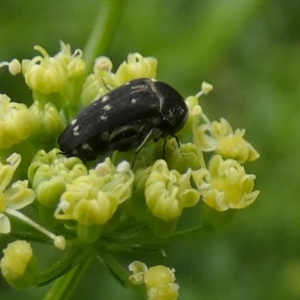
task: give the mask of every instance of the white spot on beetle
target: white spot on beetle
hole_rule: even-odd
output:
[[[112,107],[112,106],[108,104],[103,107],[103,108],[105,111],[109,111]]]
[[[108,95],[105,95],[104,97],[103,95],[102,102],[105,102],[109,100],[109,96]]]
[[[91,144],[89,144],[85,142],[85,144],[84,142],[81,146],[82,149],[87,150],[93,151],[92,147],[89,145]]]
[[[73,119],[71,122],[71,125],[75,125],[77,121],[77,119]]]
[[[106,121],[108,117],[107,115],[103,115],[99,118],[102,120]]]
[[[73,135],[75,136],[79,136],[80,135],[80,131],[79,130],[80,126],[78,125],[74,127],[73,130]]]
[[[133,98],[132,97],[131,102],[132,104],[136,104],[138,100],[139,99]]]

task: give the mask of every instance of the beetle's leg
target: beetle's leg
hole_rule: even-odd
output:
[[[132,170],[133,169],[137,155],[149,140],[153,132],[153,129],[151,129],[142,142],[139,146],[135,151],[135,155],[133,161],[131,165]]]
[[[105,86],[105,87],[109,92],[113,90],[106,84],[106,83],[103,78],[101,78],[104,86]]]

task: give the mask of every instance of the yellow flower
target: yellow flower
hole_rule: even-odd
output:
[[[72,55],[70,44],[66,44],[61,41],[60,44],[60,51],[53,58],[57,60],[62,60],[65,64],[67,69],[68,79],[66,86],[60,90],[60,93],[64,107],[77,112],[78,104],[82,90],[82,87],[86,78],[86,65],[82,58],[83,54],[80,49],[76,49]]]
[[[244,139],[245,129],[237,129],[234,133],[231,126],[228,121],[223,118],[222,117],[220,122],[214,121],[210,123],[209,121],[205,124],[199,125],[197,134],[202,151],[214,151],[218,154],[225,158],[231,158],[243,163],[247,161],[251,161],[255,160],[259,157],[259,153],[255,150],[253,146]]]
[[[14,102],[10,102],[10,98],[4,94],[0,94],[0,149],[8,148],[22,141],[27,139],[31,134],[32,128],[33,117],[30,111],[25,104],[18,103]]]
[[[40,51],[44,57],[40,56],[36,56],[31,60],[22,60],[22,69],[26,84],[33,90],[40,92],[42,94],[46,94],[58,92],[62,90],[67,84],[68,78],[68,70],[67,65],[63,59],[59,57],[58,58],[50,57],[44,48],[35,45],[34,49]]]
[[[36,194],[37,199],[43,206],[51,208],[56,208],[62,193],[65,192],[67,183],[72,183],[73,180],[78,177],[88,173],[87,169],[79,158],[75,157],[66,158],[65,156],[59,155],[60,151],[59,149],[54,149],[47,153],[43,149],[37,152],[28,170],[28,177]]]
[[[129,280],[134,284],[145,284],[146,290],[147,290],[148,300],[177,300],[178,296],[179,285],[175,283],[175,270],[162,265],[157,265],[149,268],[143,263],[139,261],[133,261],[129,266],[129,270],[134,273],[129,276]]]
[[[115,74],[111,72],[113,66],[111,60],[105,56],[101,56],[96,59],[93,70],[95,71],[87,77],[83,86],[82,92],[80,97],[82,105],[85,107],[94,101],[99,99],[102,96],[108,93],[112,89],[118,87],[115,81]]]
[[[35,283],[37,272],[37,262],[32,250],[31,245],[25,241],[18,240],[9,244],[3,251],[4,255],[0,262],[1,272],[4,278],[13,286],[18,289],[28,288],[34,285]]]
[[[152,167],[151,172],[145,184],[145,190],[146,204],[153,215],[165,221],[169,221],[180,216],[184,208],[196,205],[199,200],[199,192],[191,187],[190,181],[191,171],[187,171],[185,174],[181,175],[178,171],[174,170],[169,171],[166,162],[163,160],[157,160]]]
[[[246,207],[253,203],[259,194],[259,191],[253,191],[254,185],[255,175],[246,173],[244,168],[235,160],[231,159],[223,160],[220,155],[215,155],[211,160],[209,164],[209,170],[203,169],[193,172],[193,179],[197,186],[199,191],[203,197],[204,202],[211,207],[219,211],[224,211],[230,208],[233,209],[241,209]]]
[[[116,168],[111,162],[109,158],[107,158],[104,163],[98,164],[95,169],[90,170],[88,175],[76,177],[71,184],[68,184],[66,190],[61,197],[60,203],[55,213],[56,218],[61,219],[73,219],[86,226],[97,224],[105,224],[113,215],[119,205],[130,197],[132,192],[132,187],[134,176],[127,162],[122,162]]]
[[[34,101],[34,102],[29,109],[32,113],[33,118],[32,137],[33,139],[44,142],[48,142],[52,140],[57,138],[64,128],[62,119],[55,105],[49,102],[44,105],[44,104],[39,101]]]
[[[71,50],[71,46],[68,44],[63,43],[65,42],[60,41],[60,52],[53,57],[56,59],[62,59],[65,63],[67,67],[68,73],[69,78],[72,78],[80,76],[85,74],[85,67],[86,67],[85,63],[82,58],[83,54],[81,50],[80,49],[76,49],[72,55]]]
[[[138,53],[133,53],[128,55],[127,62],[124,62],[120,65],[115,74],[116,78],[115,79],[117,86],[119,86],[133,79],[146,77],[149,78],[155,78],[156,76],[157,60],[153,57],[144,57]]]

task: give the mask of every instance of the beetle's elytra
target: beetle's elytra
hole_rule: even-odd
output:
[[[147,78],[141,78],[130,81],[106,94],[80,112],[76,118],[72,120],[60,136],[58,140],[62,153],[68,156],[76,156],[84,160],[93,160],[100,156],[106,155],[113,151],[117,150],[122,152],[135,149],[136,153],[152,138],[155,142],[160,138],[175,134],[185,125],[188,114],[188,109],[183,98],[176,90],[166,83]]]

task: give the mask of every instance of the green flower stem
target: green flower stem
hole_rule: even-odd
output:
[[[146,295],[144,287],[140,285],[136,285],[131,282],[128,277],[130,276],[129,272],[125,270],[121,264],[111,255],[103,245],[97,245],[96,251],[98,252],[99,256],[99,260],[103,262],[116,277],[119,280],[126,286],[130,287],[138,293],[142,298],[142,299],[146,299]]]
[[[132,245],[136,244],[141,245],[152,245],[167,244],[175,242],[181,240],[189,238],[197,237],[202,236],[215,231],[213,227],[209,224],[205,224],[200,226],[194,227],[189,229],[176,232],[170,235],[169,237],[161,239],[154,236],[149,232],[142,235],[137,234],[130,237],[124,233],[122,236],[113,236],[105,237],[105,242],[115,244]],[[104,236],[103,239],[104,241]]]
[[[95,58],[105,52],[109,44],[112,40],[113,33],[116,28],[125,4],[127,0],[103,0],[101,2],[100,9],[94,28],[91,33],[85,47],[83,51],[84,55],[84,61],[86,62],[87,72],[91,71],[93,67]]]
[[[44,278],[44,283],[47,283],[47,281],[51,280],[50,275],[52,275],[52,279],[59,276],[63,273],[69,271],[68,273],[58,278],[52,286],[43,300],[65,300],[72,299],[73,293],[76,289],[81,279],[84,275],[91,261],[94,256],[90,255],[90,251],[83,251],[81,247],[74,246],[65,257],[57,262],[46,272],[40,276],[40,283]],[[74,266],[77,262],[77,265],[69,272],[70,267]]]

